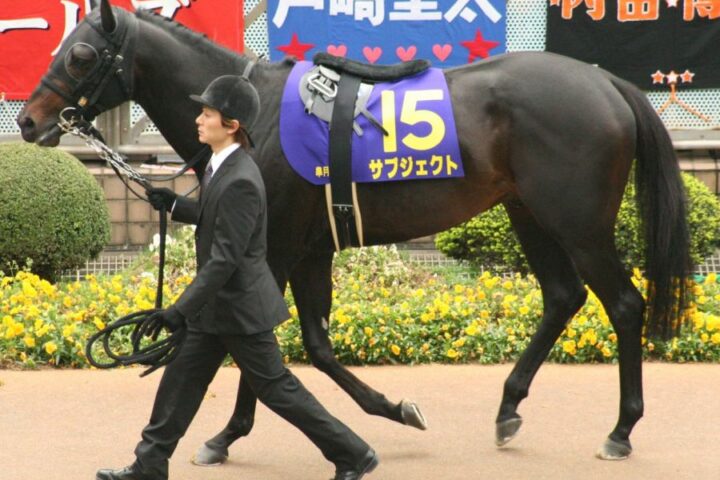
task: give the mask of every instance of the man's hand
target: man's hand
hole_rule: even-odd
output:
[[[185,318],[178,310],[173,307],[169,307],[168,309],[159,311],[151,315],[147,322],[147,326],[145,329],[145,336],[150,337],[155,341],[164,327],[166,327],[170,332],[174,332],[180,328],[185,327],[186,323]]]
[[[160,210],[164,206],[167,212],[170,212],[177,198],[177,194],[173,191],[167,188],[150,188],[145,191],[148,200],[155,210]]]

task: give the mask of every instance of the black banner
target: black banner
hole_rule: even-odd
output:
[[[602,67],[646,90],[667,87],[668,83],[676,83],[684,88],[720,88],[720,0],[549,0],[547,31],[547,51],[563,54]]]

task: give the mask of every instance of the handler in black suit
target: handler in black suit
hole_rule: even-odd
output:
[[[196,225],[197,275],[175,304],[157,315],[157,328],[164,326],[171,330],[187,325],[187,337],[178,357],[166,367],[157,393],[150,420],[135,451],[136,460],[131,466],[118,470],[99,470],[97,480],[163,480],[168,478],[168,461],[199,408],[210,383],[228,352],[232,356],[260,401],[302,431],[336,467],[335,480],[358,480],[378,464],[374,451],[350,429],[329,414],[284,365],[273,328],[290,317],[284,299],[266,262],[266,198],[264,184],[258,168],[246,151],[249,141],[245,126],[251,126],[259,113],[259,97],[253,86],[244,77],[222,76],[213,81],[201,96],[190,96],[204,106],[197,120],[200,141],[209,145],[214,150],[203,179],[199,202],[182,197],[167,189],[151,189],[147,192],[152,205],[159,209],[163,205],[172,210],[172,219]]]

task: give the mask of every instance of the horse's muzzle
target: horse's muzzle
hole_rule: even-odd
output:
[[[24,141],[32,143],[36,143],[41,146],[57,146],[60,140],[61,132],[60,128],[54,123],[49,124],[44,128],[38,128],[38,126],[30,115],[21,112],[16,119],[18,126],[20,127],[21,135]]]

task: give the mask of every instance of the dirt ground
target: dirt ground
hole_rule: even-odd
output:
[[[687,365],[645,364],[645,414],[632,435],[634,453],[628,461],[606,462],[595,459],[594,453],[615,424],[619,399],[618,372],[615,366],[574,366],[544,365],[520,410],[525,422],[517,438],[501,450],[494,446],[494,421],[504,380],[512,366],[440,366],[351,368],[355,374],[393,400],[408,398],[418,402],[430,425],[424,432],[364,414],[330,379],[311,367],[299,366],[291,368],[332,413],[342,419],[375,448],[382,463],[367,480],[564,479],[675,479],[720,480],[720,365]],[[97,468],[123,466],[133,461],[132,452],[147,421],[160,374],[138,379],[139,369],[107,371],[0,371],[0,480],[93,480]],[[228,463],[220,467],[195,467],[188,461],[197,447],[224,425],[233,408],[239,372],[230,367],[220,370],[196,419],[171,460],[171,480],[305,480],[331,479],[334,469],[302,434],[261,405],[252,434],[232,446]]]

